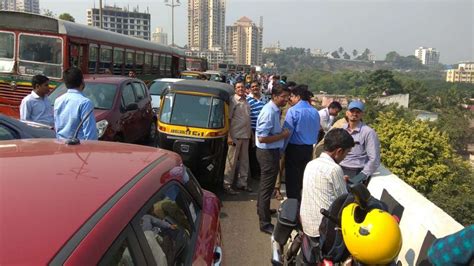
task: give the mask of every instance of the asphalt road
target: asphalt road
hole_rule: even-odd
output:
[[[267,234],[260,232],[256,206],[258,186],[258,181],[250,178],[250,185],[254,192],[242,192],[238,195],[228,195],[218,191],[218,195],[222,201],[223,207],[221,211],[221,223],[223,242],[224,265],[271,265],[271,236]],[[272,198],[271,208],[278,208],[280,202]],[[276,214],[272,219],[272,223],[276,224]]]

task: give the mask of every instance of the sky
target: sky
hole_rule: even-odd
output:
[[[378,60],[383,60],[388,52],[395,51],[404,56],[412,55],[419,46],[433,47],[440,51],[440,62],[447,64],[457,63],[461,61],[474,61],[474,0],[226,0],[226,25],[231,25],[242,16],[247,16],[258,25],[260,16],[263,16],[264,25],[263,38],[264,47],[280,43],[282,48],[289,47],[318,48],[330,53],[342,46],[350,55],[354,49],[361,52],[366,48],[370,49],[376,56]],[[157,27],[163,27],[171,42],[171,8],[165,5],[165,0],[146,1],[138,0],[103,0],[103,5],[110,5],[134,7],[138,6],[140,11],[144,11],[148,8],[151,15],[152,32]],[[55,14],[70,13],[80,23],[86,23],[86,9],[99,5],[99,0],[40,0],[40,8],[52,10]],[[175,8],[175,43],[183,47],[187,42],[187,0],[181,0],[181,6]]]

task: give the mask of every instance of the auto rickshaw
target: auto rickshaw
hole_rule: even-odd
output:
[[[160,112],[158,116],[158,147],[173,151],[181,155],[185,165],[190,168],[201,183],[213,185],[220,187],[222,185],[227,151],[227,137],[229,129],[229,101],[234,93],[233,87],[228,84],[210,81],[190,80],[183,80],[172,84],[162,92]]]
[[[181,80],[182,79],[193,80],[209,80],[209,76],[202,72],[196,71],[182,71],[180,75]]]

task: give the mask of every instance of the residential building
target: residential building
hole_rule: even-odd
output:
[[[162,27],[157,27],[154,33],[152,33],[152,39],[150,39],[154,42],[165,45],[168,45],[168,34],[164,32]]]
[[[23,12],[34,13],[39,14],[40,12],[39,4],[39,0],[0,0],[0,10],[6,10]]]
[[[102,28],[110,31],[132,36],[143,39],[150,40],[151,35],[150,32],[150,23],[151,17],[148,12],[139,12],[138,7],[131,11],[127,8],[121,8],[114,6],[105,6],[102,10]],[[93,8],[91,9],[87,9],[87,25],[101,28],[100,27],[100,23],[99,8]]]
[[[322,49],[318,48],[314,48],[312,49],[311,50],[311,56],[318,57],[328,57],[329,52],[324,52]]]
[[[214,51],[219,52],[223,51],[225,42],[225,0],[188,0],[188,47],[190,50],[199,52],[206,51]]]
[[[280,46],[280,42],[279,41],[275,44],[273,44],[268,47],[264,47],[263,49],[263,53],[268,54],[277,54],[281,53],[282,50]]]
[[[451,69],[446,71],[446,82],[451,82],[474,83],[474,62],[466,62],[458,64],[458,69]]]
[[[231,26],[226,26],[226,53],[233,55],[235,64],[258,65],[262,64],[262,56],[263,20],[260,21],[260,26],[256,26],[250,19],[245,16],[241,18]]]
[[[232,61],[233,60],[229,60],[225,53],[222,51],[208,51],[210,50],[202,51],[194,51],[188,50],[184,53],[188,56],[203,58],[206,58],[208,63],[209,69],[217,69],[217,65],[220,63],[231,63]]]
[[[438,50],[437,52],[435,48],[430,48],[424,47],[422,46],[415,50],[415,56],[421,61],[423,65],[434,65],[439,63],[440,52]]]

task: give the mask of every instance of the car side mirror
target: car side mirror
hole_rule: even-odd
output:
[[[125,111],[130,111],[137,110],[138,108],[138,104],[136,103],[131,103],[125,107]]]

